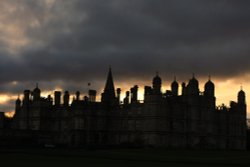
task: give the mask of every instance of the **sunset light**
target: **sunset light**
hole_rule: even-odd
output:
[[[179,154],[175,157],[163,155],[165,151],[186,150],[212,151],[206,157],[211,166],[241,166],[240,160],[232,159],[224,153],[236,150],[240,152],[236,157],[250,157],[240,153],[250,149],[250,5],[250,1],[220,0],[215,1],[203,0],[107,0],[103,1],[97,0],[0,0],[0,147],[4,158],[6,152],[11,155],[20,148],[22,154],[29,150],[43,149],[44,153],[53,150],[48,157],[57,152],[58,148],[71,151],[75,149],[79,152],[68,157],[66,153],[63,159],[73,161],[73,155],[85,159],[80,162],[84,166],[86,155],[91,155],[88,150],[117,150],[104,161],[113,161],[113,155],[124,154],[123,149],[134,149],[151,153],[141,157],[150,166],[158,166],[166,161],[179,165]],[[202,165],[201,162],[188,157],[181,164],[193,166]],[[212,162],[211,154],[219,150],[223,152],[215,161],[228,157],[228,161]],[[130,160],[122,160],[122,166],[128,166],[125,162],[139,162],[135,156]],[[46,166],[35,160],[36,165]],[[96,156],[91,161],[101,159]],[[79,156],[82,150],[88,151]],[[161,157],[150,159],[153,155]],[[26,157],[18,156],[20,160]],[[12,159],[18,160],[14,155]],[[34,154],[26,152],[30,156]],[[193,154],[187,155],[193,158]]]

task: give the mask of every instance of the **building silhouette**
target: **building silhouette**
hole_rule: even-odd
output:
[[[89,90],[89,95],[82,98],[79,91],[76,92],[73,100],[70,104],[70,95],[68,91],[63,92],[55,91],[53,100],[51,96],[46,97],[48,98],[41,97],[41,91],[38,86],[32,91],[25,89],[23,99],[18,98],[16,101],[16,113],[12,119],[5,119],[0,115],[0,136],[5,144],[14,143],[18,144],[31,143],[37,145],[52,145],[68,147],[140,147],[173,148],[208,149],[231,149],[242,150],[246,149],[246,100],[244,91],[240,89],[237,102],[231,102],[230,107],[222,106],[216,107],[215,86],[213,82],[209,79],[205,86],[205,92],[200,92],[199,87],[199,83],[195,76],[189,80],[188,84],[182,83],[180,94],[178,91],[180,86],[175,78],[171,85],[171,90],[162,93],[162,81],[158,73],[153,79],[152,86],[145,86],[144,95],[144,102],[138,101],[138,86],[136,85],[126,92],[125,97],[121,103],[121,88],[115,89],[111,68],[109,69],[107,81],[99,103],[96,100],[97,91],[93,90]]]

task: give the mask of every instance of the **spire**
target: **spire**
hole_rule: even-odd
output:
[[[33,91],[33,100],[39,100],[41,95],[41,91],[38,87],[38,83],[36,83],[36,87]]]
[[[21,102],[19,93],[17,98],[16,103],[20,103]]]
[[[112,72],[112,70],[110,66],[109,71],[105,87],[104,91],[105,97],[109,99],[110,101],[110,99],[114,99],[115,97],[115,91],[113,79]]]
[[[178,87],[178,83],[176,77],[176,75],[174,75],[174,79],[171,85],[173,86],[171,87]]]
[[[41,92],[38,86],[38,83],[36,83],[36,86],[34,90],[32,91],[35,92]]]

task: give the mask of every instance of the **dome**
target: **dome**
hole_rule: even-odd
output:
[[[240,96],[245,96],[245,92],[242,90],[240,90],[238,94]]]
[[[36,84],[36,88],[32,91],[35,93],[40,93],[42,91],[38,88],[38,84]]]
[[[241,104],[246,104],[246,98],[245,100],[246,96],[245,98],[245,93],[242,88],[241,89],[238,94],[238,103]]]
[[[76,95],[79,96],[80,94],[79,90],[78,92],[77,90]]]
[[[191,86],[198,87],[199,85],[199,83],[197,79],[193,76],[193,77],[189,82],[189,86]]]
[[[177,81],[175,80],[174,80],[171,85],[173,87],[178,87],[179,86]]]
[[[159,78],[158,73],[153,79],[153,84],[156,85],[154,84],[158,85],[162,83],[162,81],[160,77]]]
[[[213,82],[209,79],[209,80],[205,85],[205,89],[214,89],[214,87],[215,87]]]
[[[35,92],[41,92],[39,88],[36,88],[32,91]]]

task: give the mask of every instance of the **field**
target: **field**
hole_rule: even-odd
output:
[[[250,166],[250,151],[203,151],[171,150],[135,149],[123,150],[93,150],[89,151],[83,150],[40,149],[0,149],[0,162],[1,166],[28,166],[37,167],[58,166],[62,167],[67,166],[105,166],[107,165],[111,167],[114,166],[122,167],[145,166],[172,166],[176,167],[201,166],[221,166]]]

